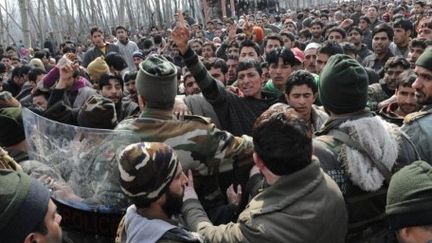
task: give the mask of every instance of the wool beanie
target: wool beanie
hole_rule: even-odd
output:
[[[117,124],[117,117],[116,113],[115,104],[111,100],[100,95],[95,95],[86,100],[86,101],[80,109],[78,113],[77,121],[79,126],[92,128],[109,129],[113,129]]]
[[[24,127],[22,117],[22,111],[21,107],[9,107],[0,109],[0,146],[8,147],[17,144],[25,139]]]
[[[131,56],[141,58],[143,61],[145,58],[143,52],[139,50],[136,51],[132,53],[134,54]]]
[[[25,238],[39,223],[43,221],[48,209],[48,204],[50,199],[49,190],[39,182],[33,179],[23,172],[17,172],[10,170],[0,170],[0,234],[7,242],[14,243],[23,242]]]
[[[142,142],[127,146],[119,155],[118,163],[120,174],[120,184],[123,191],[135,204],[142,205],[147,205],[154,201],[156,201],[168,188],[175,175],[179,162],[176,154],[171,147],[163,143],[151,142]]]
[[[327,63],[323,69],[320,76],[319,93],[320,101],[325,108],[337,114],[344,114],[358,111],[363,109],[366,107],[367,99],[367,91],[369,82],[367,73],[361,64],[347,55],[341,54],[337,54],[330,57]]]
[[[139,95],[143,96],[146,106],[150,108],[165,109],[170,109],[174,106],[174,101],[177,91],[177,69],[175,65],[167,60],[165,57],[158,55],[151,55],[144,61],[140,63],[136,81],[136,87]]]
[[[418,66],[424,67],[425,68],[429,70],[432,70],[432,49],[430,48],[428,48],[420,55],[415,64]]]
[[[413,226],[417,226],[432,225],[432,166],[424,161],[417,161],[404,167],[392,176],[388,189],[386,207],[386,212],[391,229],[396,230],[406,227]]]
[[[90,76],[95,76],[100,77],[103,73],[107,73],[109,72],[109,68],[103,57],[97,57],[96,59],[91,62],[90,63],[87,67],[87,71]]]

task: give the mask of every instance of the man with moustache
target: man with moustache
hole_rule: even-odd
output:
[[[124,26],[118,25],[115,30],[116,32],[116,36],[118,40],[115,44],[115,45],[119,47],[120,53],[122,55],[126,62],[128,66],[129,71],[136,71],[137,69],[136,65],[134,63],[134,53],[139,50],[138,46],[137,45],[134,41],[129,40],[128,36],[129,32]]]
[[[182,167],[173,149],[169,146],[163,143],[152,142],[152,143],[141,142],[127,146],[119,155],[118,164],[120,175],[120,182],[121,188],[125,194],[129,197],[133,204],[127,209],[126,214],[120,223],[115,242],[202,242],[200,236],[176,225],[171,216],[181,213],[182,202],[186,183],[188,179],[183,172]]]
[[[390,51],[389,47],[394,35],[393,29],[387,24],[380,24],[373,29],[372,38],[372,45],[373,53],[365,58],[363,62],[363,66],[374,69],[378,74],[382,69],[387,61],[391,57],[395,55]]]
[[[432,49],[426,49],[422,55],[416,60],[416,66],[414,70],[417,76],[417,78],[411,86],[416,90],[415,92],[417,103],[422,106],[421,110],[407,116],[404,121],[404,124],[401,129],[408,135],[416,146],[422,160],[427,161],[430,165],[432,162]]]

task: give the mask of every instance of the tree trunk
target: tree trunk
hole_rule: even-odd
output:
[[[20,11],[21,19],[22,30],[23,38],[23,43],[25,47],[30,47],[31,45],[31,37],[29,25],[28,16],[28,1],[26,0],[18,0],[19,7]]]
[[[120,25],[125,25],[125,0],[121,0],[119,1],[118,16],[118,23],[120,23]]]
[[[62,31],[61,31],[58,19],[58,15],[56,10],[56,6],[54,0],[47,0],[48,6],[48,10],[50,17],[51,23],[53,28],[54,44],[55,48],[57,45],[57,43],[61,43],[63,42],[63,38]]]

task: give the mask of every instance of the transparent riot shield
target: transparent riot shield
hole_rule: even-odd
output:
[[[139,142],[139,138],[129,131],[118,131],[78,127],[53,121],[38,115],[27,109],[23,109],[23,119],[30,160],[23,163],[23,169],[33,177],[46,184],[51,190],[52,198],[63,205],[65,209],[78,210],[79,214],[67,210],[65,216],[63,213],[63,221],[70,219],[72,224],[76,224],[97,234],[103,228],[108,228],[110,236],[117,225],[118,218],[110,223],[105,219],[97,219],[108,214],[121,215],[125,208],[130,204],[120,188],[117,156],[122,149],[132,143]],[[84,216],[89,213],[95,214],[92,216]]]

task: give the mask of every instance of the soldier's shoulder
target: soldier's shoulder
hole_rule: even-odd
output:
[[[131,118],[127,118],[121,121],[115,128],[115,130],[130,130],[132,128],[134,121],[138,118],[134,117],[129,117]]]
[[[202,116],[194,115],[185,115],[184,118],[184,120],[189,121],[193,121],[208,125],[212,124],[212,120],[210,118]]]
[[[430,110],[428,111],[420,111],[412,113],[409,114],[405,116],[403,124],[410,124],[423,118],[428,117],[432,118],[432,111]]]

